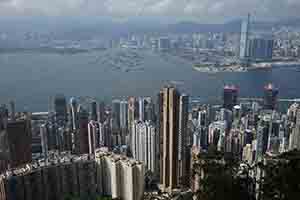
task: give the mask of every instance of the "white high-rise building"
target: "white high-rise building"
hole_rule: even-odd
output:
[[[158,144],[157,138],[156,129],[154,125],[150,122],[149,121],[145,122],[142,122],[136,121],[132,124],[131,139],[131,147],[133,158],[140,161],[144,162],[145,164],[146,169],[155,173],[157,172],[156,168],[158,160],[157,161],[156,155],[158,150],[157,149],[157,142]]]

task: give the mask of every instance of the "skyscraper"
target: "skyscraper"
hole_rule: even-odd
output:
[[[70,112],[71,112],[70,116],[72,125],[72,129],[75,130],[78,128],[78,119],[77,106],[77,102],[75,98],[73,96],[70,100],[70,109],[71,107]]]
[[[13,122],[9,122],[7,125],[7,138],[8,150],[9,154],[8,157],[9,163],[11,167],[16,167],[19,165],[31,162],[32,158],[31,147],[31,127],[29,118],[24,120],[20,120]]]
[[[225,85],[223,92],[223,108],[225,108],[229,110],[232,110],[235,105],[237,105],[238,92],[238,88],[237,87],[233,85],[229,86],[230,85]]]
[[[112,126],[113,130],[119,130],[120,128],[120,100],[116,99],[112,101]]]
[[[79,112],[79,134],[77,138],[78,141],[75,143],[79,144],[79,153],[82,154],[89,153],[89,140],[88,125],[89,121],[88,120],[88,112],[83,109],[82,108]]]
[[[61,94],[57,94],[59,95],[56,95],[54,101],[55,117],[56,122],[60,124],[65,124],[67,121],[67,104],[65,96]]]
[[[155,118],[154,104],[153,103],[151,97],[145,97],[144,100],[144,120],[146,121],[150,121],[154,122]]]
[[[42,152],[45,158],[47,158],[48,152],[48,137],[47,126],[46,124],[42,124],[40,127],[41,142],[42,148]]]
[[[104,102],[100,102],[98,105],[98,120],[100,123],[104,123],[105,119],[105,106]]]
[[[144,121],[145,119],[145,102],[143,97],[140,97],[139,100],[139,121]]]
[[[243,60],[247,58],[248,57],[247,53],[248,45],[249,31],[250,15],[251,14],[249,14],[246,21],[245,19],[242,23],[241,28],[240,45],[240,59]]]
[[[97,117],[98,119],[97,114],[97,102],[96,101],[92,101],[90,104],[90,120],[97,121]]]
[[[92,120],[88,124],[88,144],[89,148],[88,153],[90,154],[94,154],[97,147],[99,147],[99,133],[98,135],[99,128],[97,122]]]
[[[186,133],[184,133],[186,122],[187,116],[184,116],[186,112],[187,96],[183,95],[181,98],[178,91],[173,87],[164,87],[160,93],[159,100],[162,105],[160,105],[160,110],[159,114],[163,116],[158,117],[162,122],[159,122],[161,134],[160,139],[162,139],[162,143],[160,144],[161,150],[160,157],[161,161],[160,172],[161,182],[163,189],[167,190],[171,190],[179,186],[179,180],[180,174],[179,167],[180,165],[179,160],[179,153],[181,154],[180,159],[182,159],[183,148],[186,144],[185,143],[185,139],[182,139]],[[179,139],[180,141],[181,150],[179,150]],[[179,120],[183,120],[181,125]]]
[[[157,143],[158,141],[156,129],[153,123],[152,123],[148,121],[147,122],[135,121],[132,125],[131,146],[133,158],[137,160],[142,161],[145,163],[146,169],[157,175],[157,160],[158,162],[157,153],[158,149],[157,148]]]
[[[277,102],[277,97],[279,92],[277,88],[272,85],[271,83],[267,85],[264,88],[264,101],[263,108],[267,110],[274,110],[276,108]]]
[[[128,102],[124,100],[123,99],[120,103],[120,128],[123,129],[127,129],[128,127],[127,128],[128,118]]]
[[[178,182],[184,186],[188,186],[189,176],[189,170],[190,168],[189,163],[190,147],[186,145],[188,145],[188,141],[191,141],[190,135],[188,135],[187,127],[188,119],[188,109],[189,97],[185,94],[181,94],[179,100],[179,128],[178,132],[179,136],[178,144],[179,148],[178,154],[179,166],[179,178]]]
[[[112,135],[110,127],[108,122],[106,122],[98,124],[100,125],[99,130],[99,143],[100,147],[107,147],[109,150],[112,146]]]
[[[128,126],[130,129],[132,124],[135,120],[139,120],[139,103],[135,97],[129,97],[128,102]]]

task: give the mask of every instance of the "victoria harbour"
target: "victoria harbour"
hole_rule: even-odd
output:
[[[49,97],[61,92],[67,96],[92,96],[102,100],[108,101],[112,98],[132,96],[136,95],[155,96],[160,87],[169,83],[178,84],[177,87],[182,87],[185,92],[201,98],[205,101],[216,100],[221,99],[221,95],[222,87],[226,84],[234,84],[240,86],[240,97],[246,97],[251,96],[258,97],[262,94],[263,86],[270,82],[280,88],[280,92],[279,96],[283,98],[298,98],[300,93],[300,87],[297,83],[300,78],[299,70],[297,67],[277,68],[270,70],[262,70],[250,71],[245,73],[233,72],[226,72],[213,74],[205,73],[200,73],[194,70],[191,65],[180,59],[172,56],[167,57],[148,51],[139,51],[138,53],[142,58],[142,62],[137,70],[132,71],[112,68],[109,63],[104,62],[106,57],[113,56],[117,53],[125,51],[119,50],[95,51],[86,53],[70,54],[40,53],[6,53],[0,55],[0,65],[1,69],[0,78],[0,91],[1,95],[0,100],[3,102],[13,99],[18,103],[18,109],[42,110],[48,107]]]

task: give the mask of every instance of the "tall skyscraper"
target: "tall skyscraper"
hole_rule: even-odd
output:
[[[128,126],[130,129],[132,124],[135,120],[139,120],[139,104],[138,100],[134,97],[129,97],[128,102]]]
[[[97,114],[98,114],[97,111],[97,102],[96,101],[92,101],[90,104],[90,120],[97,121],[97,117],[98,119]]]
[[[144,120],[146,121],[150,121],[154,122],[155,118],[155,114],[154,105],[151,97],[145,97],[144,100]]]
[[[189,163],[190,153],[190,147],[192,146],[188,146],[188,141],[191,141],[191,137],[188,133],[187,127],[188,119],[188,108],[189,98],[186,94],[182,94],[179,99],[179,128],[178,132],[179,136],[178,144],[179,148],[178,154],[179,166],[179,181],[178,179],[179,184],[183,185],[184,186],[188,186],[189,184],[189,173],[190,167]]]
[[[7,125],[7,134],[8,154],[8,158],[10,166],[11,167],[16,167],[22,164],[28,163],[31,162],[32,158],[31,147],[31,127],[29,118],[24,120],[20,120],[13,122],[9,122]]]
[[[145,101],[143,97],[139,97],[139,121],[144,121],[145,119]]]
[[[162,120],[159,124],[161,126],[160,139],[162,139],[161,147],[160,152],[162,150],[160,159],[161,159],[160,173],[161,182],[163,189],[167,190],[171,190],[179,186],[180,172],[180,167],[179,158],[183,161],[184,155],[185,139],[181,139],[187,134],[183,132],[186,130],[186,122],[187,116],[183,116],[187,113],[187,98],[186,94],[181,97],[179,92],[173,87],[164,87],[160,93],[159,100],[162,105],[160,105],[160,115],[159,119]],[[182,122],[179,121],[182,120]]]
[[[293,150],[295,149],[300,150],[300,110],[298,107],[296,110],[296,122],[294,126],[290,135],[289,142],[289,150]]]
[[[70,100],[70,113],[71,111],[70,116],[71,120],[70,120],[72,124],[72,129],[75,130],[78,128],[78,122],[77,103],[76,99],[73,96]]]
[[[157,175],[157,160],[158,162],[157,153],[158,150],[157,145],[158,141],[156,129],[153,123],[152,123],[148,121],[147,122],[135,121],[132,125],[131,145],[133,158],[140,161],[143,161],[146,167],[146,169]]]
[[[99,126],[97,122],[92,120],[88,124],[88,144],[89,148],[88,153],[90,154],[94,154],[97,147],[98,148],[99,146],[99,137],[100,139],[99,132]]]
[[[124,100],[123,99],[120,103],[120,128],[122,129],[126,129],[128,128],[127,123],[128,125],[128,102]]]
[[[115,130],[119,130],[120,128],[120,100],[116,99],[112,101],[112,128]]]
[[[264,101],[263,108],[267,110],[272,110],[276,109],[278,93],[279,93],[278,88],[274,87],[274,85],[272,85],[271,83],[269,84],[264,87]]]
[[[105,106],[104,102],[100,102],[98,105],[98,120],[100,123],[104,123],[105,119],[106,121],[105,116]]]
[[[46,124],[42,124],[40,127],[41,142],[42,148],[42,152],[45,158],[47,158],[48,152],[48,133],[47,126]]]
[[[88,120],[88,112],[83,109],[82,108],[79,112],[79,134],[77,138],[78,141],[75,143],[79,144],[79,153],[82,154],[89,153],[89,140],[88,125],[89,121]]]
[[[249,31],[250,15],[251,14],[249,14],[246,21],[245,19],[242,23],[241,28],[240,45],[240,59],[245,60],[243,59],[247,59],[248,55],[247,51],[248,47]]]
[[[67,104],[65,96],[61,94],[57,94],[59,95],[56,95],[54,101],[55,117],[55,121],[60,124],[65,124],[67,121],[68,120],[67,115]]]
[[[238,92],[238,88],[237,87],[233,85],[229,86],[230,85],[225,85],[223,92],[223,108],[225,108],[229,110],[232,110],[235,105],[237,105]]]
[[[112,147],[112,138],[110,126],[108,122],[106,122],[98,124],[100,125],[99,130],[99,143],[100,147],[108,147],[106,148],[111,149]]]
[[[269,134],[270,123],[269,119],[265,119],[261,120],[259,125],[258,126],[257,132],[256,155],[256,160],[260,160],[267,150]]]

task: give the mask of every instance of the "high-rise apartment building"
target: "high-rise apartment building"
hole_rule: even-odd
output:
[[[9,122],[7,125],[7,134],[8,154],[8,158],[10,167],[16,167],[22,164],[23,164],[31,162],[32,158],[31,145],[31,127],[29,118],[24,120],[18,120],[14,122]]]
[[[157,165],[158,159],[157,155],[158,149],[158,145],[157,147],[158,141],[157,132],[155,127],[154,124],[149,121],[146,122],[136,121],[132,124],[131,139],[131,143],[132,155],[134,159],[144,162],[146,169],[157,175]]]
[[[159,97],[159,101],[161,104],[159,110],[159,115],[161,115],[159,118],[160,134],[160,138],[162,141],[160,144],[161,149],[160,150],[160,176],[162,188],[166,190],[171,190],[176,188],[180,185],[179,181],[184,177],[179,176],[186,173],[182,173],[180,169],[184,169],[185,164],[184,160],[186,144],[186,140],[182,138],[186,135],[185,130],[187,116],[185,116],[187,113],[187,101],[188,97],[185,95],[180,95],[176,88],[172,87],[164,87],[161,91]],[[180,158],[182,163],[178,163]],[[184,168],[180,168],[181,165]]]

